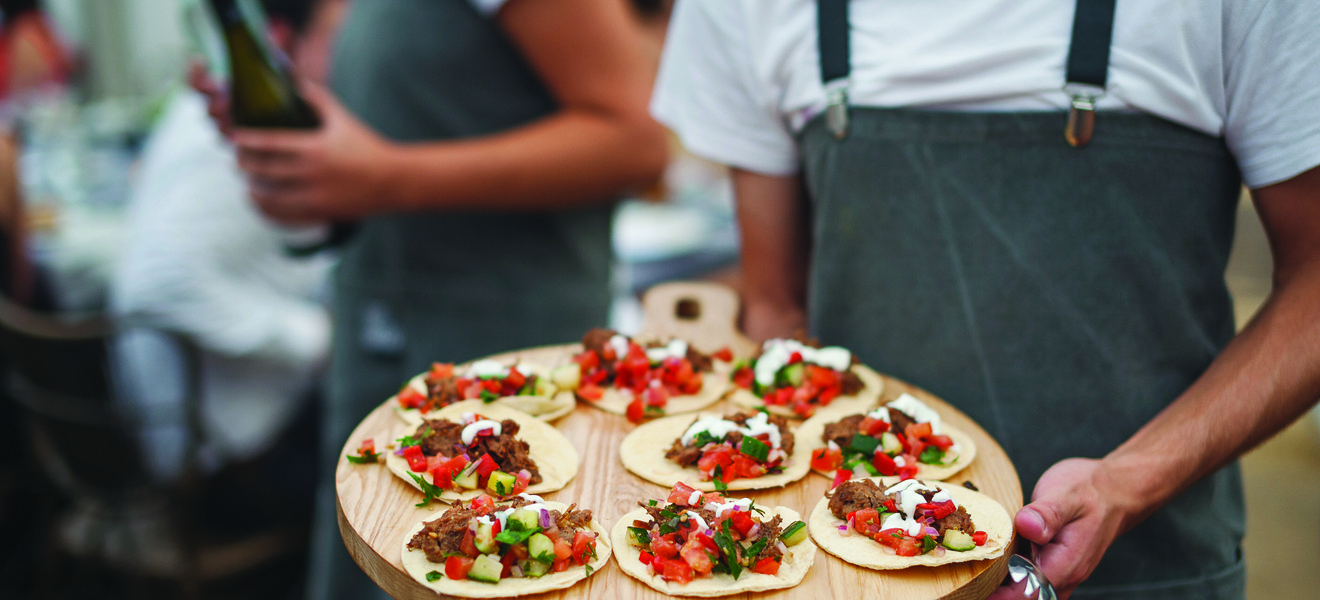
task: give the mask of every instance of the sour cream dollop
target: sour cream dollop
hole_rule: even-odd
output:
[[[508,367],[497,361],[491,360],[479,360],[470,365],[465,374],[465,378],[480,378],[503,377],[507,376],[510,372]]]
[[[908,415],[918,422],[930,422],[933,434],[942,434],[941,419],[936,411],[917,398],[904,392],[900,397],[890,402],[886,406],[894,408]]]
[[[649,361],[653,364],[661,363],[668,358],[686,358],[689,344],[682,340],[675,339],[671,341],[665,346],[645,349]]]
[[[461,433],[461,440],[464,445],[470,446],[479,432],[486,430],[491,430],[493,435],[500,435],[502,432],[502,427],[499,422],[491,420],[479,420],[465,426]]]
[[[795,352],[800,354],[804,362],[810,363],[840,371],[848,370],[852,360],[851,352],[844,348],[835,346],[817,349],[810,347],[791,339],[771,339],[764,342],[761,356],[757,359],[754,369],[754,375],[757,382],[766,386],[773,384],[777,372],[786,365]]]
[[[736,423],[717,416],[708,416],[700,418],[687,429],[681,438],[682,444],[687,445],[691,444],[696,435],[702,432],[706,432],[720,440],[729,433],[735,431],[742,432],[745,436],[756,437],[763,434],[768,434],[771,448],[780,448],[782,438],[778,427],[769,422],[769,416],[765,413],[759,413],[746,421],[745,426],[740,426]]]

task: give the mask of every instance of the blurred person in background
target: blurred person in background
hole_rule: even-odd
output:
[[[6,102],[26,92],[47,84],[64,82],[72,71],[72,59],[50,22],[42,11],[38,0],[0,0],[0,102]]]
[[[626,191],[658,178],[667,160],[666,133],[645,111],[654,65],[647,65],[637,24],[625,0],[361,0],[352,3],[335,47],[330,92],[311,84],[304,91],[324,122],[316,132],[233,131],[241,166],[251,177],[251,195],[265,214],[287,224],[357,221],[360,228],[346,246],[334,280],[334,339],[325,423],[310,590],[313,598],[365,598],[382,593],[349,559],[335,521],[333,473],[339,451],[358,421],[434,361],[459,362],[510,349],[571,341],[608,319],[612,204]],[[216,91],[208,82],[194,81],[201,90]]]
[[[127,244],[113,287],[112,309],[116,318],[181,334],[200,350],[201,423],[204,436],[203,461],[209,471],[237,463],[256,488],[240,498],[238,486],[210,483],[211,515],[228,515],[235,528],[255,525],[250,505],[283,506],[301,495],[303,505],[310,501],[315,471],[306,467],[315,454],[316,422],[309,405],[329,353],[332,323],[322,302],[331,263],[329,258],[295,259],[284,251],[278,226],[264,219],[248,199],[246,182],[233,148],[208,118],[206,98],[190,88],[176,93],[170,100],[142,155],[129,207]],[[339,0],[265,0],[271,36],[310,81],[324,81],[330,41],[343,3]],[[126,343],[128,394],[142,410],[158,412],[166,406],[181,414],[182,395],[163,382],[172,380],[170,348],[135,339]],[[188,431],[182,419],[146,432],[146,453],[160,477],[177,477],[182,470]],[[279,489],[280,497],[253,498],[262,489]],[[301,508],[271,509],[281,515],[305,515]],[[272,452],[276,444],[302,446]],[[227,482],[231,469],[215,475]]]

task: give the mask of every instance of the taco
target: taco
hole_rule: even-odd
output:
[[[702,493],[678,482],[665,501],[650,500],[620,518],[610,530],[617,561],[624,572],[663,593],[682,596],[719,596],[793,587],[802,581],[814,561],[816,550],[798,513],[790,508],[757,506],[751,499],[727,499],[717,493]]]
[[[765,342],[759,355],[744,363],[735,364],[730,378],[735,387],[729,399],[736,404],[757,409],[764,407],[772,413],[792,418],[809,418],[819,411],[850,413],[868,410],[877,403],[883,390],[883,380],[875,371],[859,363],[848,349],[835,346],[820,348],[814,342],[789,339],[772,339]]]
[[[811,537],[824,550],[858,566],[883,570],[900,569],[918,565],[931,566],[993,558],[1003,555],[1013,536],[1012,518],[1000,504],[988,496],[960,486],[917,480],[900,481],[896,478],[867,478],[844,482],[828,492],[812,511],[808,522]]]
[[[902,479],[945,480],[970,464],[976,455],[976,445],[969,435],[944,423],[936,411],[912,395],[904,393],[899,398],[865,413],[842,416],[837,413],[817,416],[804,422],[798,430],[800,440],[813,446],[810,467],[822,475],[835,477],[836,483],[850,478],[878,476],[897,476]]]
[[[405,537],[401,558],[403,569],[416,581],[437,592],[458,597],[477,598],[521,596],[570,587],[605,566],[611,555],[611,543],[606,531],[593,519],[592,511],[543,500],[537,496],[522,493],[498,504],[488,496],[478,496],[469,505],[457,504],[436,518],[422,521],[411,528]]]
[[[541,493],[561,490],[578,472],[579,455],[570,441],[555,428],[520,411],[497,404],[486,404],[479,400],[469,400],[447,406],[433,413],[419,426],[405,431],[396,451],[385,453],[387,468],[424,493],[423,505],[434,498],[444,502],[472,498],[485,493],[501,498],[525,492]]]
[[[626,415],[631,422],[640,423],[645,419],[699,410],[723,398],[729,390],[728,376],[722,374],[733,355],[726,347],[711,355],[701,353],[682,340],[642,342],[607,329],[595,328],[583,335],[583,351],[574,357],[572,363],[558,367],[552,373],[552,381],[562,389],[573,389],[580,401],[613,413]]]
[[[428,372],[414,377],[394,398],[395,414],[407,424],[419,426],[429,413],[457,402],[478,399],[486,402],[510,406],[545,421],[551,421],[570,413],[576,404],[571,391],[558,389],[549,379],[549,368],[521,361],[508,365],[489,359],[475,361],[461,370],[449,363],[434,363]]]
[[[625,467],[640,477],[664,486],[671,486],[680,481],[688,481],[704,491],[778,488],[804,477],[809,469],[810,445],[799,444],[786,419],[761,412],[744,412],[725,416],[715,413],[671,416],[641,425],[628,434],[621,443],[619,453]]]

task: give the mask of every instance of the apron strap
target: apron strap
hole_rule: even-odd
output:
[[[848,124],[847,106],[850,68],[850,37],[848,9],[848,0],[817,0],[818,36],[821,77],[827,97],[826,119],[828,128],[837,140],[846,137]]]
[[[1091,141],[1094,132],[1095,102],[1104,95],[1108,70],[1116,0],[1077,0],[1069,52],[1064,90],[1071,98],[1071,107],[1064,137],[1073,147],[1082,147]],[[828,129],[838,139],[846,138],[848,126],[848,93],[850,69],[850,37],[848,0],[816,0],[821,79],[827,96],[826,121]]]
[[[1071,106],[1065,132],[1065,138],[1072,147],[1081,147],[1089,143],[1093,136],[1095,115],[1095,102],[1105,94],[1114,19],[1116,0],[1077,0],[1066,72],[1066,82],[1063,89],[1071,98]]]

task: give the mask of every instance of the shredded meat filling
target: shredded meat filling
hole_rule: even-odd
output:
[[[835,517],[842,520],[850,513],[867,508],[883,510],[884,501],[887,497],[883,490],[871,479],[858,479],[846,481],[827,493],[829,510]]]
[[[414,437],[420,437],[422,452],[427,456],[439,455],[449,458],[465,452],[473,462],[483,455],[489,455],[504,472],[515,474],[524,469],[531,473],[530,484],[540,483],[543,479],[536,464],[529,455],[530,447],[525,441],[515,439],[520,427],[516,421],[506,419],[501,422],[501,431],[500,435],[477,436],[472,446],[464,448],[461,438],[463,425],[446,420],[426,420],[414,433]]]
[[[685,468],[697,463],[702,455],[702,447],[692,443],[684,445],[681,437],[675,439],[665,454],[666,458]],[[788,425],[787,418],[771,414],[768,418],[769,422],[779,430],[781,439],[780,448],[788,455],[792,454],[795,443],[795,438]],[[758,414],[754,412],[730,414],[725,419],[745,426],[747,420]],[[745,435],[740,432],[731,432],[722,440],[730,443],[736,448]]]

